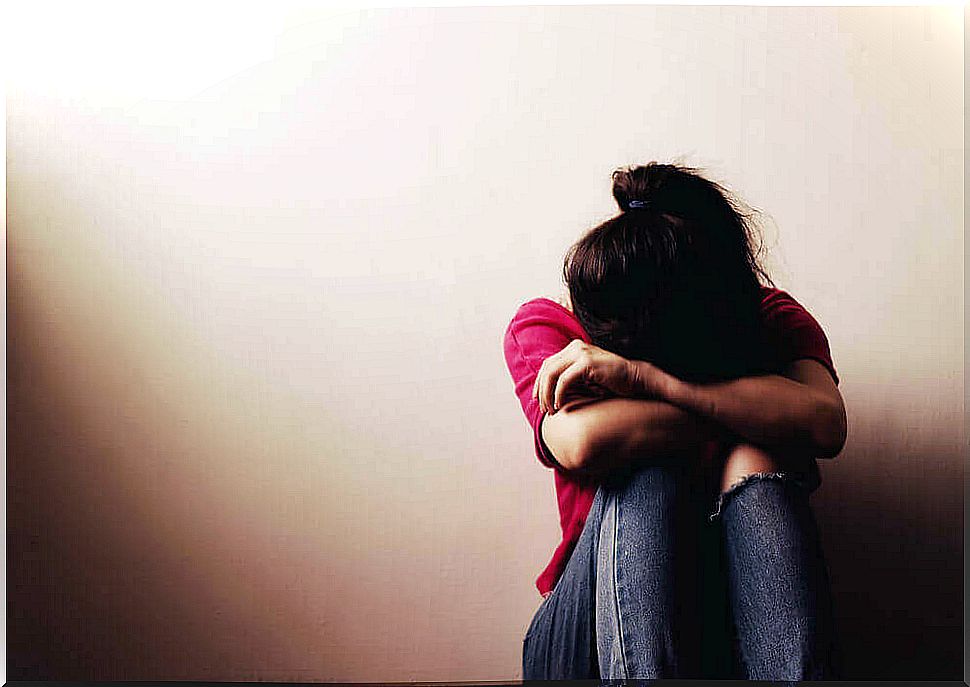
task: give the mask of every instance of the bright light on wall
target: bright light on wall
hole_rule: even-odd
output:
[[[185,100],[218,82],[291,50],[305,47],[306,36],[312,35],[313,44],[341,43],[346,27],[358,24],[360,11],[337,5],[309,7],[296,3],[206,3],[184,2],[158,3],[101,2],[97,3],[19,3],[8,13],[5,43],[9,90],[108,106],[126,106],[143,99],[173,101]]]

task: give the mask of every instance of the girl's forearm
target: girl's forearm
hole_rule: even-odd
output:
[[[744,439],[766,448],[826,458],[837,454],[842,446],[833,444],[828,428],[838,421],[834,416],[838,411],[826,396],[809,386],[776,374],[740,378],[721,382],[699,384],[682,381],[671,375],[664,375],[661,394],[666,400],[680,407],[697,413],[724,426]]]
[[[596,476],[605,476],[634,468],[638,465],[659,460],[688,460],[696,456],[707,442],[724,440],[728,434],[720,425],[695,413],[676,406],[666,401],[637,398],[613,397],[567,404],[558,412],[544,416],[542,430],[544,440],[561,464],[568,469]]]

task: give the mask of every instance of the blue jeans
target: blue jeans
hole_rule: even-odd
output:
[[[838,679],[840,662],[828,578],[815,520],[809,506],[809,491],[799,480],[783,472],[751,475],[722,496],[693,480],[680,466],[653,465],[599,487],[582,533],[559,581],[536,611],[523,641],[523,679],[640,679],[679,678],[778,680],[788,681]]]

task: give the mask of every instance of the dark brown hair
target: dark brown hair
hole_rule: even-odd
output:
[[[769,367],[760,319],[761,285],[773,283],[758,261],[757,236],[747,207],[718,184],[703,177],[697,168],[653,162],[645,165],[618,169],[613,172],[613,194],[622,212],[590,230],[567,251],[562,271],[575,315],[595,344],[629,358],[648,360],[682,378],[699,381],[729,378],[766,371]]]

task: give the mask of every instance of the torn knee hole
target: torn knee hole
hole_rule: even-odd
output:
[[[720,513],[726,501],[730,497],[743,487],[753,482],[771,479],[780,480],[784,480],[788,478],[788,474],[784,472],[772,471],[768,472],[755,472],[744,475],[722,490],[717,499],[714,510],[709,516],[709,520],[713,521]]]
[[[763,472],[754,472],[743,475],[737,479],[727,487],[721,489],[721,496],[725,495],[735,490],[751,481],[762,479],[782,479],[788,476],[785,472],[775,471],[765,471]]]

